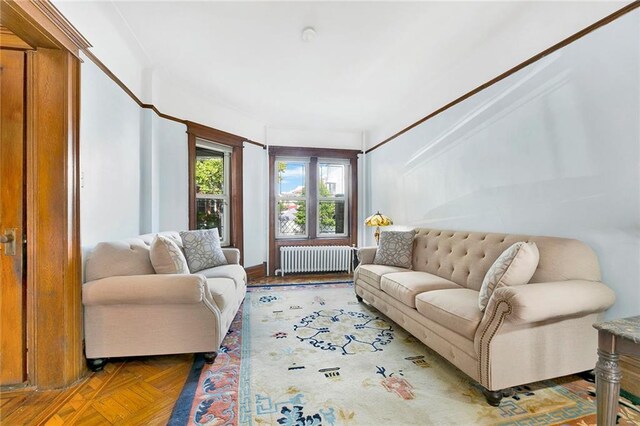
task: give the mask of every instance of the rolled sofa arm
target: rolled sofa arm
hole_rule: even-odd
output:
[[[223,253],[226,259],[228,264],[240,264],[240,250],[236,248],[222,248]]]
[[[510,312],[505,316],[506,320],[515,323],[532,323],[546,320],[585,315],[598,312],[603,312],[612,306],[615,300],[615,295],[613,291],[602,283],[582,280],[570,280],[558,282],[537,283],[518,286],[498,288],[491,297],[485,316],[497,307],[500,302],[506,302]]]
[[[373,264],[377,248],[377,247],[373,246],[375,247],[363,247],[358,249],[358,253],[357,254],[360,264]]]
[[[149,275],[115,276],[101,279],[84,284],[82,290],[82,301],[85,306],[100,305],[130,304],[139,305],[184,304],[194,304],[202,301],[207,287],[206,278],[202,275],[196,274],[192,275],[170,274],[151,274]]]

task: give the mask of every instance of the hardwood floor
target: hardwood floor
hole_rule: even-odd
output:
[[[62,390],[40,391],[17,390],[0,392],[0,423],[10,425],[106,425],[114,424],[131,425],[163,425],[167,423],[174,405],[184,384],[193,361],[193,354],[146,357],[111,360],[100,373],[89,373],[73,386]],[[294,275],[282,277],[267,277],[251,281],[249,285],[266,284],[270,285],[332,281],[346,281],[353,277],[349,274],[316,274],[312,275]]]

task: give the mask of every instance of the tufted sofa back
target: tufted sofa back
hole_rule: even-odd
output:
[[[541,237],[521,235],[440,230],[424,228],[417,228],[415,237],[412,264],[414,270],[427,272],[450,280],[458,284],[475,290],[479,290],[487,271],[504,250],[518,241],[534,242],[539,247],[540,259],[538,267],[530,282],[535,283],[561,281],[576,279],[594,281],[601,281],[598,259],[590,247],[577,240],[552,237]]]
[[[98,243],[90,253],[87,258],[85,269],[85,274],[87,282],[109,277],[112,276],[122,276],[156,274],[151,262],[149,252],[151,243],[156,234],[146,234],[138,237],[116,241]],[[172,231],[158,233],[172,239],[182,248],[182,241],[178,232]]]

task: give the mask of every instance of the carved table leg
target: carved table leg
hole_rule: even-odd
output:
[[[600,426],[615,426],[618,409],[618,402],[620,389],[621,371],[618,363],[619,355],[598,348],[598,354],[599,358],[595,368],[596,379],[597,417],[597,424]]]

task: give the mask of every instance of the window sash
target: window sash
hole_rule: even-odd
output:
[[[310,158],[292,157],[275,157],[275,165],[276,169],[273,178],[275,191],[275,235],[277,239],[295,239],[308,238],[309,234],[309,174]],[[278,173],[277,168],[279,163],[288,163],[290,162],[303,163],[305,166],[305,177],[304,181],[305,191],[305,196],[281,195],[278,179]],[[295,234],[293,235],[281,233],[280,220],[280,201],[305,201],[305,228],[303,234]]]
[[[222,194],[210,194],[196,193],[195,199],[196,203],[198,199],[203,199],[222,200],[224,203],[224,208],[222,214],[222,235],[220,235],[220,242],[221,246],[230,246],[231,207],[229,198],[230,188],[230,159],[232,152],[232,148],[230,147],[201,139],[196,139],[196,146],[211,151],[223,153]],[[198,162],[198,156],[194,161]]]
[[[317,177],[316,204],[316,232],[317,236],[322,238],[333,237],[345,237],[349,235],[349,226],[350,218],[349,214],[350,176],[350,160],[323,158],[318,158],[317,169]],[[341,196],[324,197],[320,195],[321,167],[323,165],[339,165],[343,166],[343,180],[344,190]],[[344,204],[344,232],[340,233],[330,233],[321,231],[321,225],[320,210],[321,202],[332,202]]]

